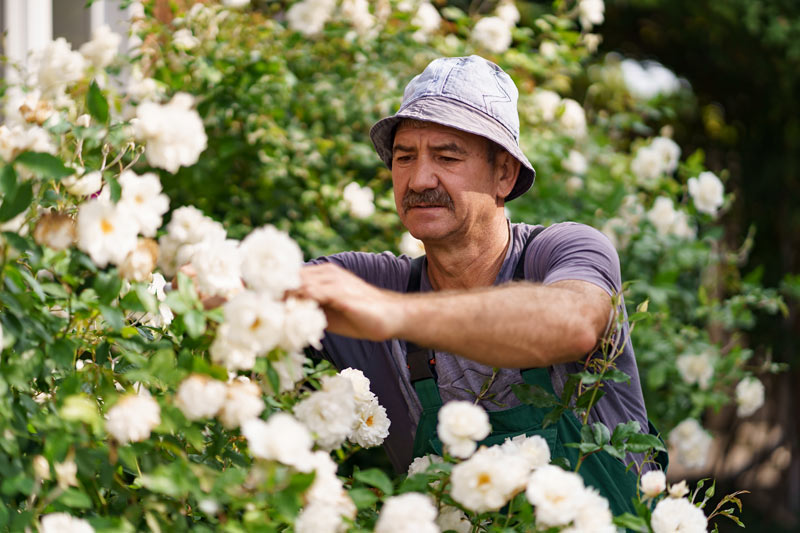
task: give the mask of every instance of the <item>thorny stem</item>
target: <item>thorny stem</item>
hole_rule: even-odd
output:
[[[500,369],[496,367],[493,369],[491,377],[485,382],[481,388],[481,390],[473,403],[474,405],[478,405],[479,402],[485,398],[498,375]]]

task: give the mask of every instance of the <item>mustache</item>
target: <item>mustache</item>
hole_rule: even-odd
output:
[[[454,205],[452,200],[448,193],[441,189],[428,189],[421,192],[417,192],[410,189],[405,193],[402,202],[403,211],[407,211],[412,208],[417,207],[428,207],[432,206],[441,207],[445,207],[452,211],[454,210]]]

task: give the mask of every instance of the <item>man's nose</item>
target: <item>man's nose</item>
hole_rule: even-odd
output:
[[[417,159],[417,164],[413,170],[408,186],[412,190],[416,192],[421,192],[425,190],[435,189],[439,183],[437,170],[431,158],[426,156],[422,156]]]

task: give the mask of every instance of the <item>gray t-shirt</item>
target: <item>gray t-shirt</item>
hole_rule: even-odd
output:
[[[383,342],[364,341],[328,333],[323,341],[326,354],[337,368],[359,368],[370,381],[372,390],[386,409],[391,422],[390,434],[384,444],[395,469],[404,472],[410,462],[414,435],[421,411],[421,405],[409,380],[404,341],[395,339]],[[547,284],[565,280],[579,280],[592,283],[602,288],[611,295],[621,290],[621,280],[618,256],[615,249],[602,233],[584,224],[566,222],[549,226],[533,240],[526,254],[524,272],[526,280]],[[618,369],[631,376],[631,383],[605,383],[606,393],[590,414],[590,422],[601,421],[612,430],[618,423],[636,420],[646,432],[648,424],[638,373],[626,323],[620,336],[626,340],[623,351],[616,363]],[[371,284],[394,291],[405,292],[409,279],[411,258],[404,255],[398,257],[389,252],[374,254],[358,252],[346,252],[314,260],[310,263],[332,262],[352,272]],[[472,401],[493,372],[492,368],[454,354],[436,351],[436,364],[439,389],[443,402],[459,399]],[[501,369],[480,404],[488,411],[510,408],[520,403],[511,391],[510,384],[523,383],[519,369]],[[536,227],[524,224],[510,224],[512,240],[494,285],[510,282],[528,235]],[[576,362],[551,366],[549,370],[554,390],[560,395],[568,375],[583,370],[583,363]],[[420,291],[424,292],[433,290],[423,267]]]

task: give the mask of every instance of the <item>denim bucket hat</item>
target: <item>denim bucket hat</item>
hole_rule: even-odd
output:
[[[509,201],[525,193],[534,182],[535,170],[519,147],[519,118],[517,109],[518,91],[510,77],[497,65],[479,56],[474,55],[467,57],[440,58],[433,61],[406,86],[401,106],[395,115],[380,120],[370,129],[370,137],[379,156],[390,169],[395,128],[404,118],[432,122],[484,137],[500,145],[521,163],[519,174],[514,187],[505,200]]]

